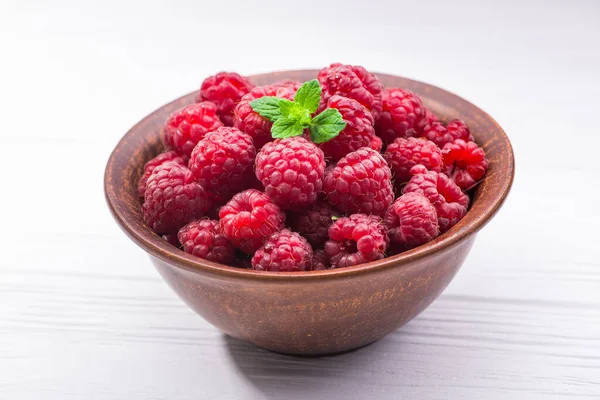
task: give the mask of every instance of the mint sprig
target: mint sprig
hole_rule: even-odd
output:
[[[261,116],[273,122],[271,133],[273,138],[284,138],[302,135],[304,129],[308,128],[311,140],[315,143],[323,143],[337,136],[346,126],[341,114],[337,109],[328,108],[316,116],[312,117],[319,105],[321,97],[321,87],[316,79],[304,83],[298,90],[293,101],[271,96],[267,96],[251,101],[250,106]]]

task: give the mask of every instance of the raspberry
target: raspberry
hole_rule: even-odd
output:
[[[456,119],[449,122],[445,127],[441,121],[435,121],[425,126],[422,136],[434,142],[438,147],[443,148],[447,143],[451,143],[457,139],[461,139],[465,141],[472,141],[474,140],[467,125],[460,120]]]
[[[180,229],[177,236],[185,251],[198,257],[211,261],[223,264],[227,264],[233,261],[235,254],[235,250],[229,240],[221,233],[218,221],[206,219],[201,219],[189,223]]]
[[[254,87],[248,94],[244,95],[236,107],[234,113],[234,126],[244,132],[248,134],[253,138],[256,149],[260,149],[264,144],[272,140],[271,133],[272,122],[262,117],[251,108],[250,102],[256,99],[266,96],[273,96],[293,100],[294,96],[294,91],[287,87],[273,85]]]
[[[381,138],[377,136],[373,136],[373,138],[368,146],[378,152],[381,152],[383,148],[383,143]]]
[[[170,234],[162,235],[162,238],[170,244],[176,247],[180,247],[180,244],[178,240],[177,235],[173,233],[174,234]]]
[[[189,169],[175,162],[170,161],[156,167],[147,182],[143,207],[143,217],[145,221],[156,233],[163,234],[175,233],[184,225],[193,219],[202,217],[211,206],[210,196],[201,185],[195,182]]]
[[[217,202],[227,200],[234,194],[245,188],[252,181],[254,161],[256,153],[251,137],[235,128],[231,127],[221,127],[216,130],[207,134],[196,146],[191,155],[189,166],[195,179],[207,190],[213,194]]]
[[[310,270],[314,271],[319,270],[325,270],[330,269],[330,264],[329,259],[327,255],[323,249],[321,249],[313,251],[313,255],[312,262]]]
[[[187,106],[171,114],[168,119],[165,128],[163,138],[166,146],[171,149],[184,156],[189,157],[194,147],[207,133],[212,131],[223,125],[216,114],[217,108],[215,104],[211,102],[202,102]]]
[[[468,190],[477,184],[478,181],[484,177],[488,164],[486,159],[485,152],[474,142],[466,142],[460,139],[456,139],[453,143],[447,143],[442,150],[446,174],[451,177],[459,187],[464,190]]]
[[[221,230],[226,237],[232,242],[234,246],[249,254],[255,252],[265,241],[270,235],[282,229],[285,221],[285,215],[275,203],[265,194],[255,189],[249,189],[233,196],[231,200],[220,209],[219,213]]]
[[[330,239],[325,243],[325,251],[331,262],[332,268],[338,268],[361,264],[366,262],[378,260],[384,258],[388,243],[388,239],[385,227],[381,222],[379,217],[362,214],[354,214],[347,217],[341,218],[335,221],[331,226],[328,231]]]
[[[341,211],[347,213],[358,213],[383,215],[394,199],[393,187],[391,180],[391,172],[386,162],[381,154],[372,149],[365,147],[349,154],[338,162],[336,166],[327,170],[323,182],[324,191],[329,202]]]
[[[339,218],[340,214],[328,203],[324,201],[319,201],[311,208],[299,214],[291,214],[289,223],[292,228],[308,240],[309,243],[315,248],[319,248],[323,246],[328,237],[328,229],[335,219]]]
[[[410,170],[413,176],[404,189],[404,193],[416,192],[426,197],[436,209],[440,229],[440,233],[444,233],[453,226],[466,214],[469,203],[469,198],[446,174],[433,171],[427,171],[425,167],[421,165],[417,165]]]
[[[305,239],[298,234],[287,229],[285,229],[270,236],[260,249],[258,249],[252,258],[251,263],[253,269],[261,271],[285,271],[285,272],[310,270],[312,263],[313,252],[311,247]]]
[[[346,65],[335,63],[321,70],[318,75],[318,80],[322,88],[322,101],[320,109],[324,109],[327,102],[331,96],[338,95],[354,99],[367,108],[372,114],[374,121],[378,119],[382,109],[382,99],[381,94],[383,86],[377,77],[361,66]]]
[[[336,95],[332,95],[327,102],[327,108],[334,108],[338,110],[347,126],[336,137],[324,143],[320,146],[327,157],[337,161],[345,155],[362,147],[369,146],[371,141],[374,137],[373,118],[369,110],[357,101],[352,99]]]
[[[431,110],[424,106],[425,112],[423,117],[419,119],[415,122],[415,126],[414,128],[418,137],[423,136],[423,133],[426,126],[436,121],[439,121],[439,119]]]
[[[273,84],[274,86],[278,86],[285,87],[291,90],[295,93],[302,85],[302,83],[296,80],[282,80],[284,81],[279,81]]]
[[[248,93],[254,86],[248,79],[236,73],[226,72],[221,72],[204,80],[201,86],[198,98],[198,101],[210,101],[216,104],[217,108],[216,112],[223,124],[229,126],[233,126],[233,116],[234,108],[244,95]]]
[[[256,156],[256,177],[261,181],[265,188],[265,193],[278,205],[283,209],[301,210],[310,206],[316,202],[318,194],[321,190],[325,164],[323,152],[313,143],[301,137],[291,137],[283,139],[278,139],[265,145]]]
[[[386,88],[382,94],[382,102],[383,106],[380,118],[376,122],[376,129],[377,135],[381,137],[384,142],[388,144],[392,143],[396,138],[414,136],[415,134],[415,124],[422,121],[425,116],[425,109],[420,98],[412,92],[404,89],[396,88]]]
[[[168,161],[172,161],[182,165],[185,165],[183,158],[179,156],[176,152],[172,151],[168,151],[161,154],[147,162],[144,166],[143,173],[138,182],[138,192],[143,199],[145,192],[148,179],[156,167],[157,167]]]
[[[410,249],[426,243],[432,240],[439,235],[438,217],[435,208],[426,197],[414,192],[410,192],[399,197],[389,208],[384,219],[384,223],[388,229],[388,234],[390,239],[391,245],[404,250]]]
[[[388,163],[394,176],[395,182],[398,187],[410,180],[411,176],[410,171],[413,166],[420,164],[424,166],[429,170],[440,172],[442,167],[442,154],[440,149],[432,142],[422,138],[416,138],[411,137],[407,138],[399,138],[387,147],[384,157]]]

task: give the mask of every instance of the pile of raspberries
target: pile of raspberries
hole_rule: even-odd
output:
[[[264,271],[309,271],[345,267],[378,260],[426,243],[452,228],[467,212],[470,199],[468,193],[483,178],[488,166],[484,151],[476,144],[466,124],[457,119],[444,123],[413,92],[400,88],[384,88],[378,78],[361,66],[333,64],[317,73],[321,94],[318,113],[327,108],[337,109],[346,125],[337,136],[324,143],[313,143],[307,134],[277,139],[271,137],[272,122],[253,110],[251,102],[265,96],[293,100],[302,83],[287,81],[256,87],[246,78],[235,73],[222,72],[208,78],[202,83],[196,102],[172,113],[164,126],[163,139],[166,151],[145,164],[138,186],[144,221],[167,241],[198,257],[225,265]]]

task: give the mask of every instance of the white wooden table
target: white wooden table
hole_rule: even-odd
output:
[[[299,3],[268,1],[260,11],[252,2],[135,2],[15,1],[0,4],[0,164],[2,175],[0,190],[0,399],[398,399],[600,399],[600,119],[600,4],[596,1],[459,1],[430,3],[350,1],[342,8],[324,0]],[[296,358],[273,354],[229,338],[192,313],[166,286],[143,253],[120,232],[105,206],[102,187],[103,168],[113,146],[130,126],[163,103],[196,88],[203,78],[219,70],[236,70],[244,74],[327,65],[336,61],[361,64],[372,70],[402,75],[432,83],[464,96],[490,113],[507,130],[515,149],[518,170],[512,193],[498,216],[482,231],[467,262],[443,295],[414,321],[375,344],[352,353],[320,359]]]

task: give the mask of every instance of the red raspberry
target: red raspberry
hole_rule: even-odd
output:
[[[187,106],[171,114],[168,119],[165,128],[163,138],[166,146],[184,156],[189,157],[194,147],[206,134],[218,128],[223,125],[216,114],[217,106],[211,102],[202,102]]]
[[[460,120],[456,119],[449,122],[446,127],[441,121],[435,121],[425,127],[422,136],[434,142],[438,147],[443,148],[447,143],[451,143],[457,139],[461,139],[465,141],[472,141],[474,140],[467,125]]]
[[[393,187],[391,180],[391,172],[386,162],[381,154],[372,149],[365,147],[349,154],[338,162],[336,166],[327,170],[323,182],[324,191],[329,202],[341,211],[347,213],[357,213],[374,214],[382,216],[394,199]]]
[[[235,195],[231,200],[220,209],[219,213],[221,230],[226,237],[232,242],[234,246],[249,254],[254,253],[265,241],[270,235],[280,230],[284,227],[285,215],[275,203],[265,194],[255,189],[249,189]]]
[[[350,152],[355,151],[362,147],[369,146],[371,141],[374,137],[373,118],[368,109],[355,100],[336,95],[330,97],[327,103],[327,108],[334,108],[338,110],[347,126],[336,137],[324,143],[320,146],[327,157],[334,160],[338,160]]]
[[[256,99],[266,96],[273,96],[293,100],[294,96],[294,91],[287,87],[272,85],[255,87],[247,94],[243,96],[241,100],[236,107],[234,113],[234,126],[244,132],[248,134],[253,138],[256,149],[260,149],[264,144],[272,140],[271,133],[272,122],[262,117],[251,108],[250,102]]]
[[[143,217],[146,223],[156,232],[160,234],[175,233],[184,225],[193,219],[202,217],[211,206],[210,196],[201,185],[196,182],[188,168],[172,161],[156,167],[147,182],[147,188],[145,192],[145,200],[143,206]]]
[[[411,137],[407,138],[399,138],[387,147],[384,157],[388,163],[394,176],[395,182],[398,187],[409,181],[412,176],[409,172],[413,166],[420,164],[424,166],[429,170],[440,172],[442,167],[442,154],[440,149],[432,142],[422,138],[416,138]]]
[[[388,243],[388,239],[385,226],[381,222],[379,217],[362,214],[354,214],[347,217],[341,218],[335,221],[329,229],[329,235],[330,239],[325,243],[325,251],[331,262],[332,268],[347,267],[381,259],[384,258]]]
[[[324,201],[319,201],[311,208],[301,213],[290,215],[290,226],[296,231],[308,240],[309,243],[315,248],[319,248],[323,246],[328,237],[328,229],[335,219],[339,218],[340,214],[328,203]]]
[[[383,143],[381,138],[377,136],[373,136],[373,138],[368,146],[378,152],[381,152],[383,148]]]
[[[217,108],[217,114],[222,122],[227,126],[233,126],[233,116],[234,108],[244,95],[248,93],[254,86],[248,79],[236,73],[226,72],[221,72],[207,78],[203,82],[201,86],[198,98],[198,102],[203,101],[210,101],[216,104]]]
[[[474,142],[466,142],[460,139],[456,139],[453,143],[447,143],[442,150],[446,174],[451,177],[460,188],[466,191],[476,185],[478,181],[482,179],[485,174],[488,165],[484,151]]]
[[[275,86],[279,86],[288,88],[294,92],[294,93],[298,91],[298,90],[302,85],[302,83],[296,80],[282,80],[284,81],[279,81],[273,84]]]
[[[410,170],[413,176],[404,189],[404,193],[416,192],[426,197],[436,209],[440,229],[440,233],[444,233],[453,226],[466,214],[469,203],[469,197],[455,184],[453,180],[443,173],[432,171],[428,171],[423,165],[417,165]]]
[[[381,94],[383,87],[378,78],[361,66],[345,65],[339,63],[335,63],[321,70],[318,75],[318,79],[322,89],[322,101],[320,109],[324,109],[327,102],[331,96],[338,95],[354,99],[367,108],[372,114],[374,121],[378,119],[382,109],[382,99]]]
[[[419,137],[423,136],[423,133],[426,126],[436,121],[439,121],[439,119],[431,110],[424,106],[423,106],[425,110],[424,116],[415,122],[415,126],[416,136]]]
[[[322,182],[325,166],[324,156],[322,151],[313,143],[301,137],[289,137],[291,138],[280,139],[267,143],[259,152],[256,157],[256,177],[261,181],[265,188],[265,193],[278,205],[283,209],[301,210],[309,207],[316,202],[318,195],[322,188]]]
[[[176,152],[172,151],[168,151],[160,154],[156,157],[147,162],[144,166],[143,173],[138,182],[138,192],[143,199],[145,192],[148,178],[150,177],[155,168],[161,165],[166,162],[171,161],[175,162],[182,165],[185,165],[185,161]]]
[[[439,235],[438,217],[435,208],[427,198],[417,193],[411,192],[400,196],[389,208],[384,219],[384,223],[388,229],[388,234],[390,239],[391,245],[403,250],[410,249],[426,243],[432,240]]]
[[[207,134],[196,146],[191,155],[189,166],[195,179],[206,189],[213,194],[218,203],[227,199],[247,186],[253,179],[253,169],[256,152],[251,137],[235,128],[231,127],[222,127]]]
[[[198,257],[211,261],[223,264],[229,264],[235,257],[235,250],[230,241],[221,233],[218,220],[201,219],[189,223],[180,229],[177,236],[185,251]]]
[[[259,250],[258,249],[252,258],[251,263],[253,269],[261,271],[281,271],[288,272],[309,270],[312,265],[313,252],[311,247],[303,237],[298,234],[287,229],[285,229],[271,235]]]
[[[425,109],[420,98],[415,94],[408,90],[397,88],[388,88],[383,90],[382,97],[383,109],[380,117],[376,123],[376,129],[377,135],[381,137],[384,142],[388,144],[392,143],[397,138],[402,137],[415,136],[415,125],[425,117]]]
[[[313,250],[312,264],[310,270],[314,271],[319,270],[326,270],[331,268],[330,264],[329,259],[327,255],[323,249]]]

